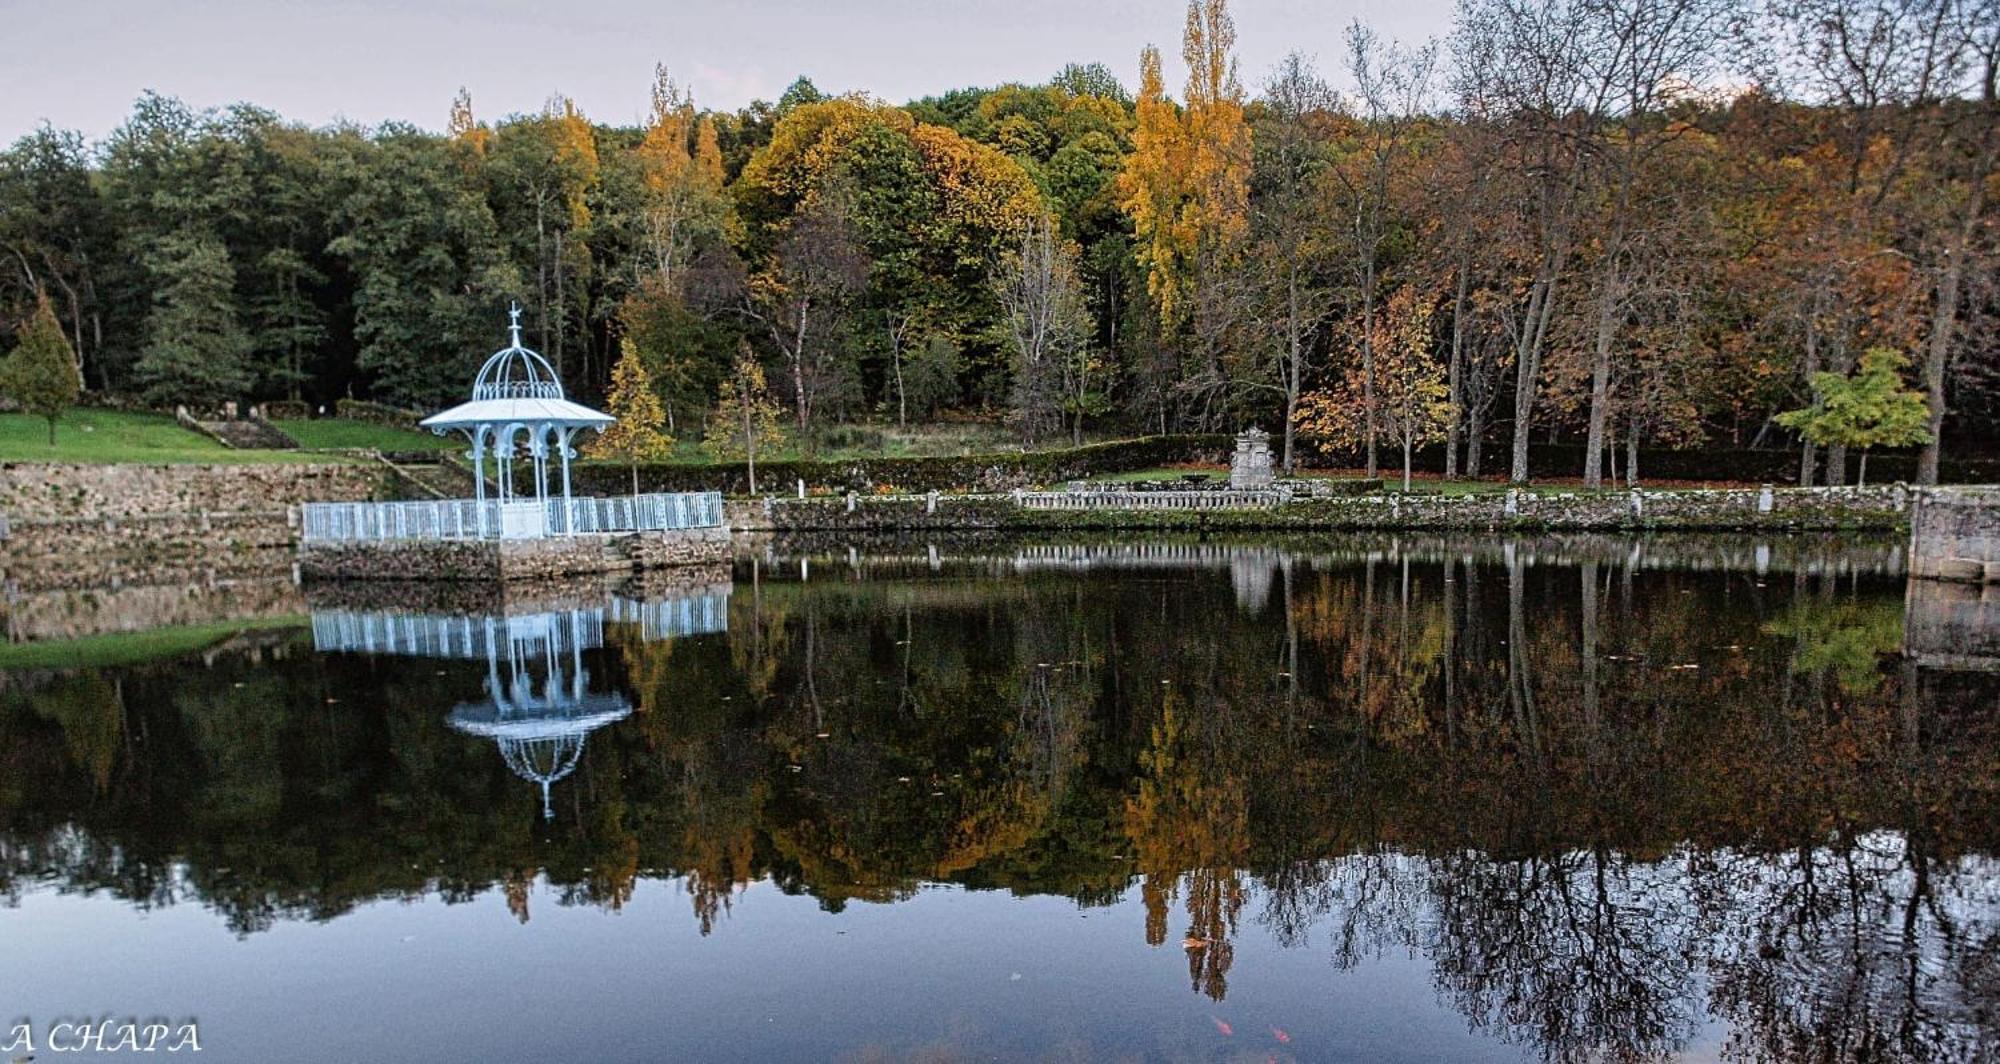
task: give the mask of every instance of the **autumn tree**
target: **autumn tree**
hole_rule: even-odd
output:
[[[583,302],[593,267],[590,240],[594,221],[593,196],[600,182],[600,164],[593,127],[568,97],[552,97],[542,112],[500,125],[485,169],[493,188],[493,209],[513,242],[516,261],[533,283],[531,302],[540,347],[560,373],[570,372],[571,339],[584,315]],[[590,374],[587,346],[582,369]]]
[[[1428,44],[1413,50],[1385,40],[1357,20],[1347,32],[1349,74],[1357,84],[1362,105],[1356,150],[1344,164],[1333,169],[1338,195],[1334,198],[1347,230],[1345,243],[1358,306],[1366,476],[1376,476],[1378,399],[1375,393],[1375,319],[1381,298],[1384,249],[1398,224],[1393,197],[1398,176],[1409,166],[1419,127],[1431,105],[1436,49]]]
[[[1445,438],[1452,414],[1444,368],[1436,356],[1432,327],[1433,310],[1428,298],[1407,285],[1393,293],[1375,323],[1373,377],[1370,381],[1358,358],[1339,387],[1309,394],[1302,401],[1298,415],[1301,434],[1345,447],[1363,447],[1372,428],[1384,432],[1401,445],[1404,491],[1411,487],[1415,447]],[[1370,395],[1377,400],[1374,417],[1370,418],[1365,400]]]
[[[1209,409],[1228,385],[1221,361],[1237,323],[1229,280],[1249,223],[1251,138],[1233,51],[1237,35],[1225,0],[1189,0],[1182,53],[1189,69],[1181,108],[1166,97],[1159,53],[1149,46],[1144,52],[1132,151],[1118,178],[1119,203],[1133,221],[1136,260],[1144,268],[1164,342],[1188,342],[1195,363],[1183,386]]]
[[[1246,343],[1247,371],[1236,375],[1241,385],[1258,392],[1275,392],[1282,402],[1281,468],[1288,474],[1295,470],[1296,415],[1321,329],[1336,309],[1338,292],[1330,262],[1337,250],[1338,228],[1325,208],[1324,193],[1335,151],[1335,124],[1340,120],[1337,96],[1302,54],[1288,55],[1266,86],[1253,125],[1255,155],[1248,242],[1241,268],[1244,284],[1250,291],[1248,316],[1257,334]]]
[[[49,299],[45,297],[38,301],[34,316],[19,334],[16,346],[4,363],[0,363],[0,392],[18,403],[23,411],[46,419],[49,445],[54,446],[56,425],[63,411],[76,400],[81,388],[73,353]]]
[[[854,234],[843,189],[829,188],[789,223],[769,268],[751,281],[746,309],[762,325],[783,359],[793,402],[794,428],[799,439],[811,450],[819,425],[816,417],[829,399],[840,399],[853,380],[840,335],[852,303],[867,280],[867,259]]]
[[[710,456],[722,461],[740,457],[746,462],[749,493],[756,494],[756,459],[760,450],[768,450],[782,444],[783,436],[779,426],[780,406],[769,396],[763,371],[745,342],[740,347],[732,372],[719,386],[717,407],[712,411],[702,447]]]
[[[633,495],[639,492],[638,467],[641,462],[663,459],[671,454],[673,439],[662,431],[665,413],[643,360],[634,345],[628,340],[621,343],[621,354],[613,369],[612,384],[607,400],[607,411],[617,420],[588,445],[585,452],[590,458],[623,460],[629,467]]]

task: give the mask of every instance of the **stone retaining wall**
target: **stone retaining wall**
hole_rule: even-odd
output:
[[[392,475],[379,466],[356,464],[284,463],[216,465],[170,464],[0,463],[0,511],[12,525],[55,519],[109,519],[176,514],[276,512],[307,501],[364,501],[393,495]]]
[[[967,529],[1044,530],[1189,529],[1193,530],[1496,529],[1606,531],[1666,529],[1703,530],[1819,530],[1900,528],[1907,523],[1911,493],[1900,485],[1871,488],[1764,489],[1534,493],[1509,491],[1457,496],[1401,494],[1299,500],[1273,509],[1204,511],[1122,509],[1040,510],[1018,507],[1009,495],[958,496],[830,497],[731,502],[726,513],[732,527],[747,531],[832,531],[887,532]]]
[[[1933,579],[2000,583],[2000,489],[1931,489],[1918,493],[1912,516],[1910,569],[1913,575]]]
[[[549,580],[579,574],[727,563],[731,553],[729,533],[724,528],[561,537],[538,540],[471,541],[382,541],[366,543],[313,543],[300,546],[298,561],[302,578],[318,580]]]

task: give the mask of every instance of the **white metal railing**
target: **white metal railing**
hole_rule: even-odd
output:
[[[1022,508],[1045,510],[1143,509],[1150,510],[1200,510],[1274,507],[1287,500],[1284,492],[1264,490],[1196,490],[1178,491],[1147,490],[1139,491],[1020,492],[1016,497]]]
[[[301,507],[302,539],[307,542],[359,542],[389,540],[531,539],[576,534],[669,530],[718,527],[724,523],[721,494],[710,492],[522,501],[432,500],[377,503],[309,503]]]

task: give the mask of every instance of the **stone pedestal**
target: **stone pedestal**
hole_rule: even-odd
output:
[[[1253,427],[1238,435],[1231,466],[1230,487],[1235,490],[1262,490],[1274,487],[1273,460],[1269,443],[1269,434],[1257,428]]]

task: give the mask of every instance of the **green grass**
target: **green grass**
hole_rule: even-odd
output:
[[[233,621],[157,629],[139,632],[105,634],[65,640],[0,645],[0,669],[42,668],[46,669],[97,668],[137,664],[193,653],[242,633],[303,626],[307,620],[302,615],[244,621]]]
[[[272,424],[298,442],[301,447],[319,449],[372,449],[385,452],[448,450],[464,446],[454,438],[359,421],[333,418],[273,420]]]
[[[208,463],[247,464],[281,462],[327,462],[328,456],[285,451],[232,450],[185,428],[168,415],[73,408],[58,420],[55,446],[48,444],[46,421],[27,414],[0,414],[0,461],[111,463]]]

